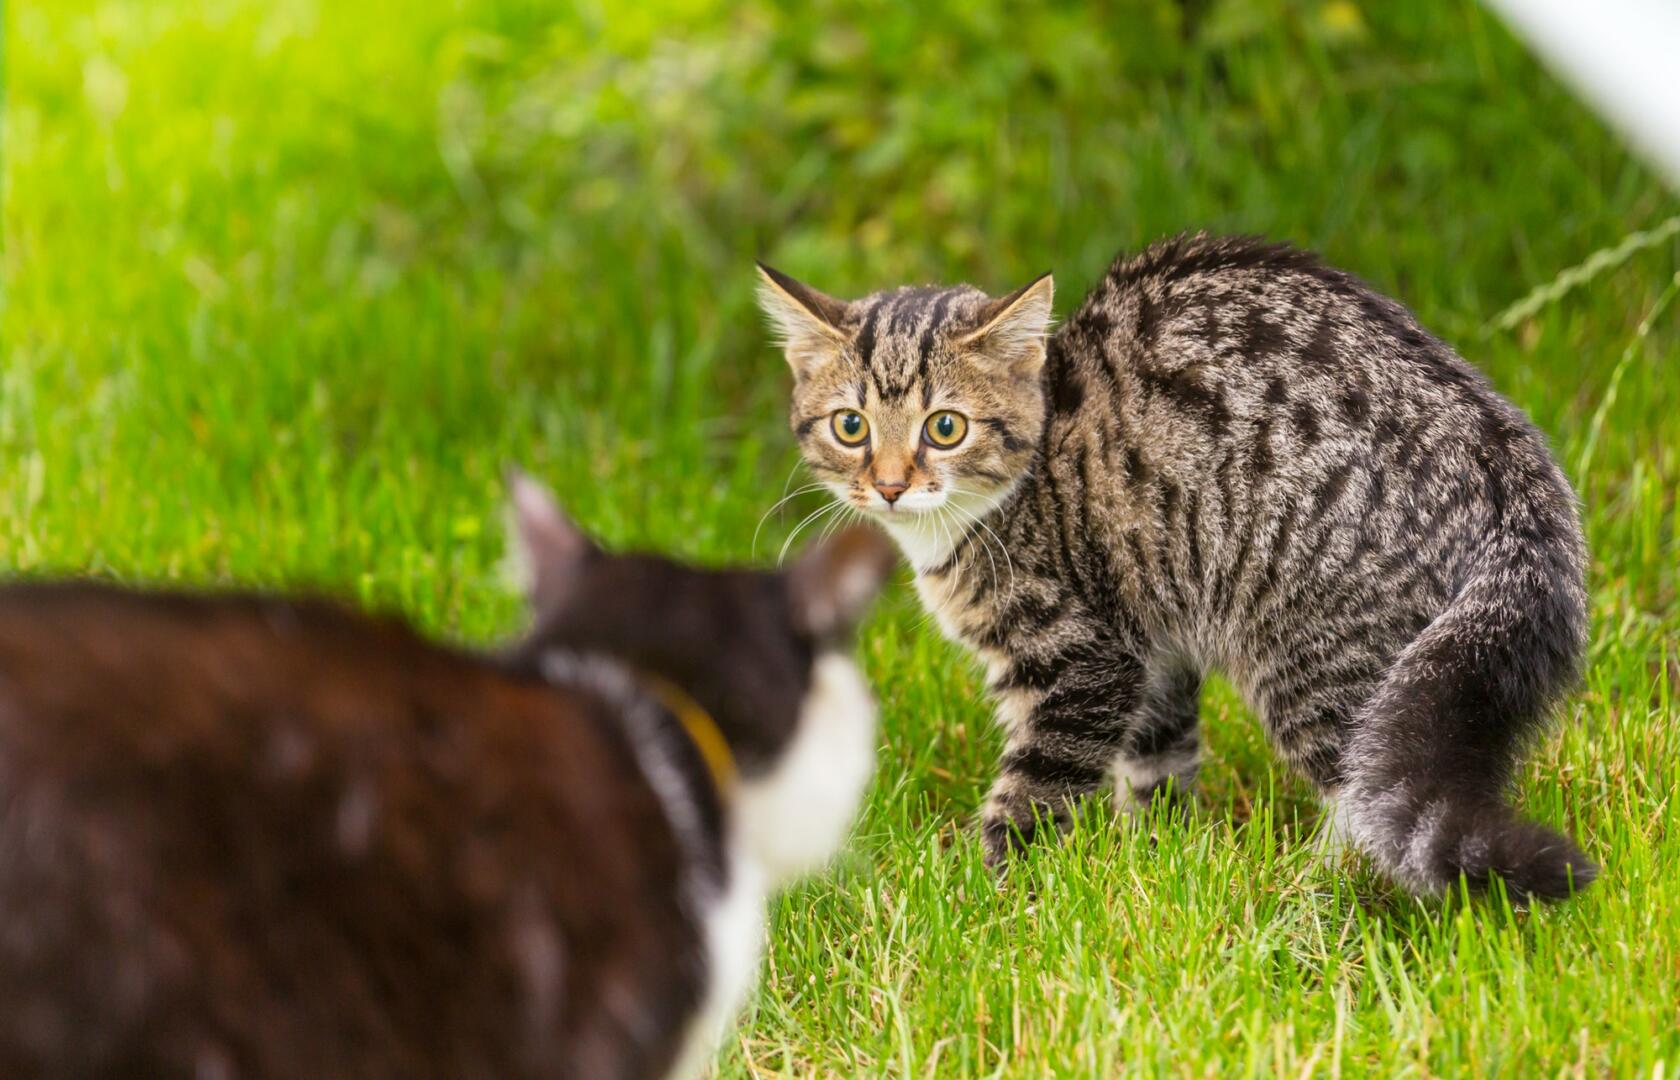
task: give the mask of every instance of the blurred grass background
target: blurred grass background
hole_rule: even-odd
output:
[[[1474,4],[1148,0],[1121,4],[646,2],[219,0],[16,0],[6,5],[0,344],[0,569],[150,580],[312,584],[405,612],[439,633],[485,641],[514,627],[517,607],[498,578],[500,466],[517,460],[550,481],[577,516],[613,544],[649,545],[708,560],[751,558],[755,528],[797,463],[783,419],[787,379],[753,309],[751,259],[760,256],[840,296],[903,281],[966,280],[997,291],[1053,268],[1065,312],[1119,251],[1184,228],[1268,233],[1312,246],[1410,304],[1546,428],[1583,496],[1595,558],[1593,662],[1561,736],[1543,746],[1523,782],[1527,811],[1580,833],[1607,875],[1585,899],[1527,914],[1491,903],[1414,905],[1349,861],[1325,863],[1306,843],[1316,813],[1226,691],[1209,695],[1207,788],[1196,820],[1121,833],[1096,810],[1067,846],[1034,858],[1030,889],[993,890],[962,827],[990,776],[995,742],[973,672],[899,589],[863,641],[884,709],[882,772],[858,836],[835,872],[782,902],[760,999],[720,1061],[724,1076],[836,1075],[1639,1074],[1680,1066],[1680,937],[1675,716],[1680,382],[1675,376],[1676,200]],[[1658,236],[1506,327],[1497,315],[1571,266],[1650,228]],[[767,522],[755,557],[768,559],[799,517]]]

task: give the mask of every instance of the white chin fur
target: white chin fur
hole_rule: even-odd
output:
[[[890,516],[896,514],[915,514],[934,510],[946,504],[949,498],[944,490],[932,491],[919,489],[905,492],[896,503],[890,504],[876,492],[875,496],[876,504],[871,508]]]
[[[925,494],[926,501],[910,502],[919,493],[909,492],[900,499],[897,509],[888,511],[882,499],[880,506],[872,507],[874,517],[897,543],[907,559],[918,572],[941,565],[948,559],[959,537],[978,520],[982,520],[1007,498],[1010,489],[1006,488],[990,494],[955,493],[948,496],[945,492]],[[949,513],[935,513],[939,508],[949,506]]]
[[[813,680],[802,706],[795,738],[769,773],[742,783],[734,810],[736,835],[742,854],[758,862],[770,887],[818,867],[837,851],[849,831],[875,762],[875,710],[873,700],[853,660],[837,652],[820,655],[813,666]]]

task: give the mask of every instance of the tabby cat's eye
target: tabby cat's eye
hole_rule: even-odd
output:
[[[929,444],[938,448],[951,448],[961,443],[968,429],[968,423],[965,417],[958,413],[950,411],[940,411],[929,417],[924,427],[924,437]]]
[[[854,410],[844,409],[834,413],[832,419],[832,429],[837,440],[847,446],[858,446],[864,443],[869,435],[869,425],[867,419],[860,413]]]

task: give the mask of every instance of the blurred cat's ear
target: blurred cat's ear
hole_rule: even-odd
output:
[[[506,471],[509,499],[509,561],[519,585],[536,611],[549,611],[564,603],[580,578],[586,562],[597,550],[592,541],[562,512],[546,486],[519,470],[511,468]]]
[[[987,303],[978,317],[978,327],[958,340],[957,345],[978,351],[1004,367],[1010,375],[1019,377],[1036,376],[1045,356],[1044,340],[1048,332],[1052,313],[1053,277],[1047,272],[1021,288]]]
[[[801,379],[815,367],[833,357],[850,339],[840,328],[847,307],[844,302],[828,296],[760,262],[757,266],[760,276],[758,292],[759,302],[797,379]]]
[[[788,573],[794,621],[804,632],[822,641],[845,634],[862,618],[891,573],[896,560],[895,547],[877,530],[864,526],[854,526],[804,551]]]

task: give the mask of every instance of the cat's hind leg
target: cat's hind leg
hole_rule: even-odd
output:
[[[1261,681],[1264,688],[1255,700],[1265,720],[1268,738],[1275,751],[1298,773],[1314,783],[1318,793],[1321,812],[1315,840],[1319,858],[1328,864],[1338,861],[1345,850],[1354,843],[1350,822],[1349,805],[1341,778],[1349,732],[1361,703],[1373,694],[1378,679],[1371,673],[1375,665],[1344,657],[1338,662],[1292,666],[1287,677],[1274,674]]]
[[[1139,706],[1131,722],[1130,730],[1113,762],[1116,807],[1122,814],[1133,815],[1147,810],[1155,801],[1168,799],[1175,803],[1183,801],[1191,790],[1200,761],[1199,710],[1202,675],[1195,667],[1184,661],[1158,661],[1148,673]]]

